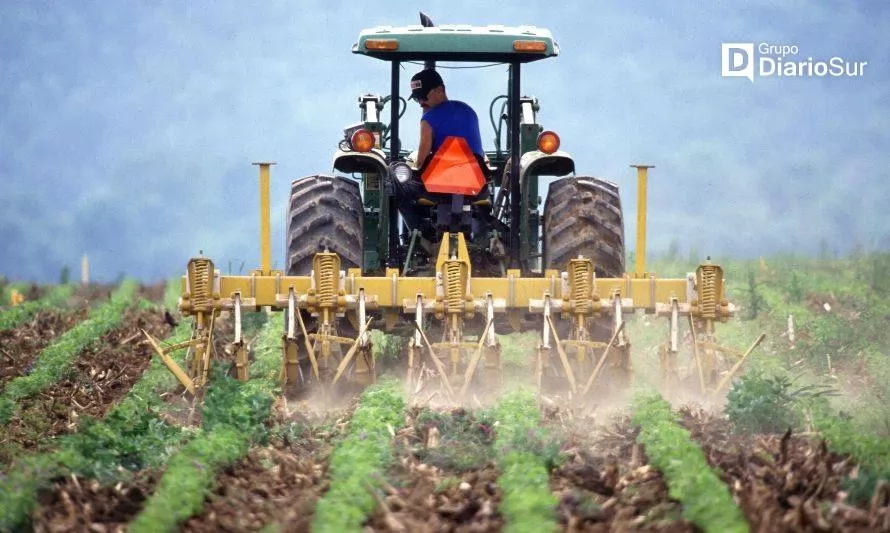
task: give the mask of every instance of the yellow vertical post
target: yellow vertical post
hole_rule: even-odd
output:
[[[260,166],[259,178],[260,208],[260,231],[261,275],[271,275],[270,221],[270,166],[274,164],[270,162],[256,162],[252,164]]]
[[[647,203],[647,173],[649,168],[654,168],[654,165],[632,165],[630,166],[637,169],[637,184],[638,188],[637,205],[636,257],[635,268],[635,275],[641,277],[645,275],[646,271],[646,225]]]

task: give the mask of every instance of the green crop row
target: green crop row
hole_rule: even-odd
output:
[[[169,465],[154,493],[149,499],[145,507],[128,529],[135,533],[144,532],[175,531],[179,523],[189,518],[201,509],[205,498],[212,489],[216,473],[247,453],[250,441],[234,428],[223,427],[212,431],[202,433],[192,440],[171,458]]]
[[[80,322],[40,353],[30,374],[16,378],[8,383],[0,400],[0,424],[7,424],[15,411],[17,400],[28,397],[44,390],[60,379],[70,368],[78,353],[99,339],[107,332],[121,323],[126,309],[133,304],[138,284],[130,279],[122,283],[111,296],[109,301],[91,312],[89,318]]]
[[[382,382],[368,388],[362,395],[350,422],[347,435],[336,447],[330,459],[331,485],[329,489],[317,503],[312,531],[338,533],[353,531],[360,531],[367,516],[375,509],[375,499],[371,492],[375,478],[383,475],[388,465],[393,459],[391,440],[393,431],[404,423],[405,403],[401,386],[393,382]]]
[[[727,487],[710,467],[702,450],[691,438],[690,433],[678,424],[669,404],[657,394],[637,395],[634,401],[634,413],[631,421],[641,429],[638,440],[644,447],[651,464],[662,472],[666,480],[670,496],[682,502],[684,517],[707,532],[747,532],[749,527],[742,513],[733,500]]]
[[[521,390],[505,395],[495,408],[495,416],[498,422],[496,437],[494,445],[501,473],[498,479],[498,484],[504,495],[499,509],[505,518],[505,532],[544,532],[556,530],[556,499],[549,489],[549,469],[553,467],[558,457],[559,446],[542,428],[540,412],[534,394]]]
[[[871,499],[879,482],[890,482],[890,439],[873,434],[864,433],[854,426],[853,422],[824,410],[813,414],[813,422],[817,430],[826,440],[830,448],[839,453],[851,455],[859,463],[860,467],[857,477],[845,480],[845,487],[853,502],[864,502]]]
[[[57,451],[24,458],[12,465],[0,480],[0,531],[18,530],[22,528],[29,514],[37,503],[36,498],[38,490],[49,485],[50,481],[59,475],[70,473],[106,481],[117,479],[129,472],[158,466],[165,463],[173,452],[190,436],[189,432],[163,422],[157,415],[166,405],[159,394],[176,389],[178,383],[158,358],[154,358],[150,367],[123,399],[100,421],[83,420],[78,432],[60,439]],[[186,340],[190,337],[191,323],[182,322],[167,341],[173,344]],[[181,350],[170,355],[181,364],[185,351]]]
[[[8,308],[0,312],[0,331],[14,328],[24,323],[36,314],[40,310],[51,307],[58,306],[67,300],[74,292],[74,285],[68,284],[55,286],[49,293],[39,300],[31,301],[26,301],[17,306]]]
[[[212,489],[217,473],[246,454],[252,443],[265,441],[267,437],[266,421],[271,413],[274,397],[278,392],[277,378],[280,367],[280,333],[283,327],[283,316],[279,313],[265,324],[255,349],[256,358],[250,368],[251,380],[246,383],[241,383],[226,375],[225,370],[217,366],[205,397],[202,412],[202,431],[171,458],[169,465],[155,491],[130,527],[130,531],[174,531],[180,523],[199,512],[202,508],[206,497]]]

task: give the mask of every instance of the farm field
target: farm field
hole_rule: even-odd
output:
[[[534,352],[535,336],[529,332],[504,337],[504,383],[498,391],[454,405],[405,390],[387,337],[375,337],[387,370],[374,385],[341,398],[288,396],[279,387],[282,314],[252,314],[243,325],[251,345],[250,382],[234,380],[233,357],[225,344],[234,324],[222,317],[215,339],[216,366],[202,401],[192,401],[151,350],[141,330],[170,345],[188,339],[191,323],[176,312],[176,283],[145,287],[129,280],[110,287],[38,287],[21,306],[0,309],[0,531],[452,531],[456,532],[531,531],[890,531],[890,260],[890,256],[862,254],[844,258],[803,259],[783,256],[755,261],[723,261],[737,316],[717,330],[721,342],[743,351],[761,332],[767,336],[723,395],[713,399],[695,395],[688,352],[679,355],[681,379],[666,386],[660,381],[658,360],[667,325],[642,314],[630,318],[627,329],[633,344],[634,384],[621,394],[580,404],[531,388],[533,372],[526,359]],[[658,275],[682,276],[690,262],[673,254],[652,262]]]

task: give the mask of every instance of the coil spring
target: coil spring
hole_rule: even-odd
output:
[[[591,280],[590,263],[579,261],[572,263],[571,294],[571,298],[573,302],[574,308],[577,313],[586,314],[590,313],[590,300],[592,291]]]
[[[316,294],[318,303],[320,307],[333,307],[335,303],[336,293],[335,264],[333,255],[321,255],[316,266],[318,270],[316,274]]]
[[[213,263],[207,259],[201,259],[195,258],[190,263],[190,278],[189,280],[191,292],[190,296],[193,310],[200,312],[206,312],[212,310],[212,301]]]
[[[462,264],[457,261],[448,261],[444,266],[444,288],[446,303],[446,309],[450,312],[459,312],[463,306],[464,294],[462,270]]]
[[[701,274],[699,291],[699,304],[701,315],[706,318],[712,318],[716,317],[717,306],[718,302],[716,281],[717,273],[717,267],[713,265],[706,265],[701,267]]]

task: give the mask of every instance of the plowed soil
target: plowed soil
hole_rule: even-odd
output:
[[[687,532],[698,531],[693,525],[681,517],[682,505],[669,497],[667,487],[661,473],[648,464],[648,460],[643,450],[636,442],[638,430],[632,427],[628,418],[622,417],[610,425],[597,427],[582,421],[569,422],[564,453],[565,461],[551,475],[551,488],[559,498],[558,518],[565,531],[606,532],[618,531],[663,532]]]
[[[33,530],[38,533],[65,533],[75,531],[110,532],[125,531],[126,526],[142,508],[158,480],[157,474],[153,472],[140,472],[132,479],[109,486],[100,484],[96,481],[73,477],[58,479],[50,490],[42,491],[39,498],[40,505],[32,515]]]
[[[19,400],[20,410],[4,429],[0,449],[0,462],[7,463],[13,458],[5,455],[15,452],[17,446],[26,449],[40,449],[51,445],[53,437],[71,432],[77,427],[78,419],[84,416],[103,417],[107,410],[121,398],[141,376],[149,364],[153,353],[142,333],[143,329],[154,336],[163,338],[169,334],[170,326],[166,323],[162,312],[129,309],[123,321],[124,325],[109,332],[89,348],[78,354],[72,368],[64,377],[48,389],[33,397]]]
[[[812,532],[835,531],[841,532],[890,531],[890,493],[887,486],[880,488],[870,501],[857,505],[847,500],[847,493],[841,488],[844,477],[856,475],[857,470],[851,459],[829,451],[824,441],[788,432],[784,435],[735,435],[729,422],[696,409],[684,408],[682,412],[685,425],[702,448],[709,462],[721,475],[723,481],[728,485],[755,532]]]
[[[308,420],[297,417],[278,422],[299,423],[300,434],[274,438],[271,446],[253,449],[247,457],[225,471],[218,477],[215,489],[207,500],[202,514],[189,520],[181,530],[192,532],[231,532],[258,531],[268,524],[278,524],[280,532],[309,532],[314,513],[315,503],[329,485],[327,474],[327,460],[333,448],[331,440],[333,435],[330,431],[314,429]]]
[[[407,427],[397,433],[394,443],[396,461],[387,475],[388,481],[378,481],[384,492],[376,493],[378,505],[367,526],[374,531],[409,532],[446,532],[477,533],[500,531],[503,525],[503,517],[496,511],[503,495],[496,483],[499,472],[485,452],[490,446],[494,436],[491,428],[483,423],[473,420],[464,409],[456,409],[444,414],[442,423],[423,422],[419,417],[421,409],[412,409],[409,413]]]
[[[74,310],[66,311],[55,309],[47,309],[39,311],[32,319],[16,328],[0,332],[0,391],[8,381],[27,373],[39,353],[61,335],[87,316],[88,309],[85,305]]]
[[[819,441],[795,435],[746,436],[734,434],[725,420],[687,407],[683,421],[731,491],[756,532],[890,531],[887,489],[883,489],[872,501],[857,505],[846,501],[840,479],[856,471],[850,459],[829,452]],[[558,502],[556,515],[562,530],[572,532],[644,531],[649,532],[688,532],[701,531],[682,517],[682,504],[670,498],[663,476],[648,464],[645,452],[636,442],[637,432],[625,416],[606,426],[547,418],[547,425],[563,433],[562,463],[551,472],[550,487]],[[298,414],[276,420],[276,424],[297,421],[297,432],[275,432],[271,445],[252,449],[248,456],[220,474],[201,514],[183,524],[183,532],[257,531],[270,524],[277,524],[281,531],[309,532],[316,503],[329,485],[327,463],[339,431]],[[498,470],[490,456],[478,458],[466,469],[452,463],[456,456],[431,448],[429,426],[416,422],[417,409],[409,411],[409,425],[397,433],[393,443],[396,460],[384,478],[368,482],[379,503],[365,525],[366,531],[419,532],[496,532],[504,526],[499,509],[502,495],[497,483]],[[60,478],[52,489],[41,494],[41,507],[33,514],[34,531],[119,531],[137,515],[160,474],[144,471],[132,480],[105,487],[86,479]],[[490,428],[481,423],[475,436],[484,445]],[[439,437],[439,446],[452,446],[444,432]]]

